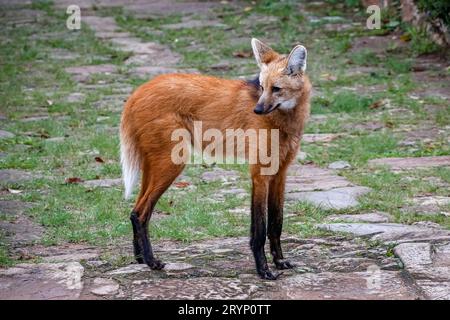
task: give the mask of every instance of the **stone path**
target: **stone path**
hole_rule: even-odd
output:
[[[411,276],[415,281],[416,285],[420,288],[427,298],[433,299],[450,300],[450,243],[442,244],[431,244],[427,242],[419,242],[417,243],[404,243],[397,246],[394,250],[395,254],[400,258],[406,269]]]
[[[153,42],[144,42],[137,38],[133,37],[127,32],[122,31],[112,17],[92,16],[83,16],[83,22],[87,24],[94,32],[96,37],[102,40],[110,42],[119,50],[126,52],[130,52],[132,55],[125,60],[125,64],[133,66],[129,71],[129,75],[135,75],[147,79],[159,74],[178,72],[195,72],[195,70],[189,69],[183,70],[175,67],[181,60],[180,55],[172,52],[169,48],[160,44]],[[116,66],[107,64],[103,65],[99,65],[72,67],[66,68],[66,72],[72,74],[74,79],[79,82],[87,82],[93,74],[112,74],[118,71]]]
[[[24,213],[31,207],[31,204],[18,201],[6,200],[7,201],[0,200],[0,229],[4,235],[7,241],[15,246],[22,246],[30,244],[41,239],[44,233],[44,228],[35,222]]]
[[[337,175],[333,170],[320,168],[314,165],[304,165],[292,164],[289,170],[286,185],[286,200],[291,201],[303,201],[308,202],[325,209],[345,209],[358,205],[357,198],[371,190],[366,187],[356,186],[343,177]]]
[[[433,157],[426,157],[404,158],[392,158],[374,159],[369,161],[369,164],[376,165],[387,166],[394,170],[409,170],[418,168],[441,167],[450,167],[450,156],[435,156]]]
[[[286,253],[297,266],[294,270],[286,271],[279,282],[259,281],[253,270],[253,262],[250,258],[247,237],[209,240],[186,245],[174,242],[155,242],[156,254],[169,264],[163,271],[152,271],[145,266],[133,264],[118,268],[102,261],[94,254],[74,258],[82,259],[80,263],[76,261],[57,262],[57,257],[45,259],[54,263],[20,264],[13,268],[0,271],[1,298],[92,299],[180,299],[184,298],[193,299],[317,299],[414,299],[422,297],[403,275],[395,258],[386,257],[382,248],[367,249],[363,244],[340,237],[332,237],[325,239],[307,239],[288,238],[283,241]],[[112,249],[116,254],[132,249],[128,246]],[[30,283],[25,288],[22,283]]]

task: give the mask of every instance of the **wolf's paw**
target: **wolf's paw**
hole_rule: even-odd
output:
[[[277,269],[279,270],[290,269],[294,268],[294,265],[292,264],[287,260],[275,260],[274,262]]]
[[[147,263],[147,265],[153,270],[160,270],[164,268],[165,264],[164,262],[163,264],[160,260],[154,259]]]
[[[142,255],[135,255],[135,259],[138,264],[143,264],[145,263],[143,258]]]
[[[266,280],[277,280],[278,278],[282,273],[272,273],[268,268],[267,270],[263,270],[258,272],[259,276],[260,274],[261,279]]]

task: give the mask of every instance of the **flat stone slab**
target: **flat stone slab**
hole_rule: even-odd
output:
[[[380,223],[384,223],[389,222],[390,218],[389,214],[380,212],[374,212],[372,213],[359,214],[347,215],[332,215],[326,218],[326,221],[334,222],[334,221],[357,222]]]
[[[306,152],[300,151],[297,153],[296,160],[300,162],[306,160],[308,158],[308,154]]]
[[[128,84],[126,84],[122,82],[116,82],[114,83],[104,84],[100,83],[92,84],[84,84],[78,87],[80,87],[84,90],[92,92],[94,91],[97,92],[97,91],[106,89],[111,91],[113,95],[114,94],[123,94],[128,96],[132,93],[133,89],[133,87]]]
[[[115,281],[111,279],[103,278],[95,278],[90,285],[90,292],[96,295],[105,296],[109,296],[114,295],[119,292],[120,285]]]
[[[122,179],[118,178],[116,179],[104,179],[88,180],[83,182],[82,184],[86,187],[94,188],[97,187],[101,187],[106,188],[118,186],[122,185]]]
[[[22,215],[25,210],[31,207],[31,204],[29,203],[19,201],[11,200],[3,200],[5,201],[0,201],[0,214],[3,215],[11,217],[19,215]]]
[[[169,67],[157,66],[138,66],[140,67],[135,67],[130,70],[130,74],[138,77],[147,79],[161,74],[176,73],[198,73],[198,71],[194,69],[181,69]]]
[[[227,182],[239,180],[240,176],[238,172],[233,170],[226,170],[219,168],[215,167],[212,171],[207,171],[202,174],[201,177],[202,180],[208,182],[218,181]]]
[[[308,164],[304,165],[296,164],[294,163],[289,166],[288,173],[288,177],[293,176],[295,176],[309,178],[317,177],[318,176],[328,178],[331,176],[336,175],[334,171],[332,170],[321,168],[313,164]]]
[[[285,198],[289,201],[301,201],[308,202],[316,206],[320,207],[324,209],[343,209],[351,207],[357,206],[358,204],[357,198],[362,195],[369,192],[372,189],[365,187],[356,186],[350,187],[337,188],[326,191],[302,192],[286,193]]]
[[[389,167],[394,170],[408,170],[418,168],[439,167],[443,166],[444,167],[450,166],[450,156],[432,156],[428,157],[424,157],[402,158],[384,158],[369,160],[369,165],[385,165]]]
[[[132,295],[132,299],[139,300],[149,299],[153,300],[172,299],[185,299],[194,300],[203,299],[201,300],[214,299],[224,300],[231,299],[249,299],[253,292],[257,291],[257,286],[252,284],[245,283],[238,279],[213,277],[209,278],[205,277],[198,277],[200,278],[176,279],[146,280],[140,280],[133,282]]]
[[[1,170],[0,171],[0,185],[4,185],[8,184],[19,183],[23,182],[28,181],[34,178],[32,174],[28,172],[20,170],[14,169],[3,169]]]
[[[62,61],[78,59],[80,56],[79,54],[73,52],[66,49],[60,48],[53,48],[49,53],[49,58],[53,60],[64,60]]]
[[[41,121],[50,120],[57,121],[61,121],[70,119],[70,116],[61,114],[57,115],[57,114],[48,115],[50,114],[39,114],[37,115],[27,116],[20,119],[19,120],[20,122],[27,123]]]
[[[379,240],[387,242],[399,242],[397,243],[413,241],[450,240],[450,232],[446,230],[419,225],[408,225],[393,223],[379,223],[375,224],[371,223],[335,223],[331,224],[321,224],[317,225],[318,228],[329,231],[338,232],[349,233],[356,236],[367,237],[373,240]]]
[[[46,263],[61,263],[87,261],[92,261],[97,259],[100,254],[100,249],[97,245],[92,247],[80,244],[67,243],[65,244],[60,244],[56,246],[47,246],[39,244],[17,248],[13,251],[13,255],[17,255],[23,257],[38,258]]]
[[[394,247],[394,252],[401,260],[417,286],[422,290],[429,299],[450,300],[450,244],[410,243],[404,243]]]
[[[296,176],[287,176],[285,189],[287,193],[303,192],[312,191],[324,191],[334,189],[334,188],[349,187],[353,186],[353,184],[345,178],[335,175],[328,175],[326,176],[320,176],[312,177],[304,176],[306,177]]]
[[[420,296],[414,292],[414,289],[405,284],[403,280],[400,272],[380,270],[375,264],[368,271],[362,272],[341,273],[337,272],[307,273],[284,279],[274,285],[284,289],[280,290],[268,290],[262,297],[263,299],[302,300],[345,300],[349,299],[366,300],[412,300],[416,299]]]
[[[442,130],[438,128],[434,127],[433,123],[429,124],[424,124],[422,128],[418,128],[414,126],[406,126],[405,130],[401,127],[398,128],[398,130],[404,138],[397,144],[400,146],[410,147],[422,143],[427,143],[441,139],[445,139],[449,136],[447,130]]]
[[[306,165],[292,164],[288,170],[288,175],[286,179],[286,192],[290,193],[294,192],[315,191],[320,191],[329,190],[335,188],[354,186],[352,183],[345,178],[337,175],[333,170],[325,169],[310,164]]]
[[[150,65],[153,66],[170,66],[175,65],[181,60],[181,56],[178,54],[173,52],[167,47],[158,43],[152,42],[143,42],[137,38],[132,38],[120,37],[110,39],[113,44],[120,50],[133,53],[133,56],[126,60],[124,64]]]
[[[186,263],[167,263],[164,268],[165,271],[182,271],[190,269],[194,267],[193,265]]]
[[[77,299],[80,295],[83,285],[82,279],[84,271],[83,266],[77,262],[70,262],[68,263],[50,263],[28,264],[20,264],[8,269],[0,269],[0,299],[5,300],[28,299],[51,300]]]
[[[21,122],[27,123],[32,122],[46,120],[50,119],[50,116],[47,114],[40,115],[28,116],[24,117],[19,120]]]
[[[0,230],[3,234],[6,241],[14,247],[25,245],[41,239],[45,231],[43,227],[35,222],[23,213],[32,206],[30,203],[25,203],[18,201],[0,201],[0,216],[6,217],[6,220],[0,219]]]
[[[413,202],[422,206],[430,206],[428,205],[437,206],[442,206],[450,204],[450,197],[444,196],[427,196],[423,197],[417,197],[413,199]]]
[[[334,140],[340,136],[339,134],[330,134],[323,133],[319,134],[305,134],[302,136],[302,140],[303,142],[312,143],[318,143],[316,142],[325,143],[330,142]]]
[[[239,216],[250,216],[251,213],[250,208],[246,207],[236,207],[238,208],[229,209],[228,212],[234,215]]]
[[[102,32],[114,32],[118,29],[119,29],[117,24],[114,18],[112,17],[89,16],[88,16],[83,16],[82,22],[86,23],[91,29],[93,29],[97,37],[97,33]]]
[[[293,164],[289,167],[286,182],[286,192],[285,199],[288,201],[305,201],[326,209],[342,209],[352,207],[358,205],[357,198],[361,195],[370,191],[370,188],[362,187],[354,185],[344,177],[338,176],[334,170],[326,169],[310,164],[307,165]]]
[[[16,136],[12,133],[4,130],[0,130],[0,139],[9,139],[14,137]]]
[[[52,137],[54,138],[49,138],[44,141],[46,142],[55,143],[59,143],[64,141],[65,139],[65,137]]]
[[[228,26],[219,22],[220,21],[208,20],[193,20],[185,19],[182,21],[183,22],[164,25],[161,26],[162,29],[173,30],[187,29],[196,28],[212,27],[219,28],[228,28]]]
[[[384,127],[384,123],[377,121],[369,121],[361,123],[354,124],[354,123],[343,125],[343,129],[350,131],[375,131],[380,130]],[[367,74],[367,71],[363,73]],[[347,75],[351,75],[348,72]]]
[[[245,197],[248,193],[245,189],[239,188],[225,188],[227,189],[223,189],[220,191],[220,195],[234,195],[241,198]]]
[[[181,12],[184,14],[194,14],[198,15],[203,14],[207,14],[213,7],[220,6],[220,3],[212,1],[185,1],[181,2],[173,0],[167,1],[146,1],[135,3],[131,3],[125,6],[125,10],[131,13],[138,18],[145,18],[171,15],[175,14],[179,14]]]
[[[381,54],[385,53],[388,48],[396,46],[399,47],[405,46],[407,43],[400,41],[401,40],[390,35],[386,36],[367,36],[354,38],[352,45],[351,52],[355,52],[368,50],[377,54]]]
[[[117,72],[117,66],[110,64],[103,64],[99,65],[91,65],[85,66],[69,67],[65,68],[65,71],[70,74],[71,74],[74,80],[80,82],[87,82],[90,78],[91,75],[96,74],[112,74]]]
[[[144,264],[133,264],[128,266],[127,266],[108,272],[108,275],[123,275],[136,273],[143,272],[148,272],[152,270],[146,265]]]
[[[351,168],[351,165],[346,161],[336,161],[334,162],[329,164],[328,168],[330,169],[337,170],[347,169]]]
[[[22,8],[19,10],[5,10],[4,11],[2,7],[2,22],[9,26],[14,26],[26,24],[34,24],[41,20],[45,14],[45,12],[40,10],[26,9]],[[3,2],[2,5],[3,8]]]
[[[45,229],[40,225],[36,223],[30,218],[26,216],[17,216],[14,220],[10,221],[0,221],[0,229],[5,235],[6,241],[10,243],[14,246],[30,244],[41,239],[45,231]]]
[[[105,96],[100,100],[96,101],[91,105],[94,107],[105,111],[116,112],[122,112],[127,96],[122,94],[115,94],[113,95],[109,96]]]
[[[74,103],[81,103],[85,101],[86,97],[85,93],[75,92],[70,94],[67,97],[67,102]]]
[[[420,215],[428,216],[433,215],[439,215],[450,216],[450,213],[448,209],[446,209],[450,204],[450,197],[444,196],[426,196],[422,197],[416,197],[412,199],[412,205],[407,206],[402,208],[402,212],[410,213],[411,212]]]

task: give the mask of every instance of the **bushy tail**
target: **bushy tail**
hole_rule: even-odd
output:
[[[122,124],[120,132],[120,150],[121,154],[122,176],[124,184],[125,190],[124,196],[126,200],[129,198],[133,190],[134,185],[137,183],[139,177],[140,169],[140,159],[138,151],[132,138],[128,136],[127,131],[123,124]]]

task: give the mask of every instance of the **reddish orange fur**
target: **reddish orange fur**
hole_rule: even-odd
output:
[[[143,198],[145,194],[145,190],[152,186],[156,188],[158,184],[162,184],[160,188],[165,190],[182,170],[179,166],[173,165],[171,159],[171,150],[177,142],[171,140],[171,134],[174,129],[185,128],[191,131],[194,120],[201,120],[203,124],[203,129],[216,128],[222,131],[228,128],[257,129],[280,129],[280,168],[287,166],[294,158],[298,150],[304,123],[309,113],[309,96],[310,86],[308,78],[304,76],[304,92],[296,109],[286,112],[276,111],[270,114],[262,116],[254,113],[253,109],[258,99],[258,93],[254,87],[241,80],[230,80],[195,74],[167,74],[156,77],[138,88],[127,101],[122,115],[121,130],[135,145],[141,159],[143,176],[141,193],[136,204],[136,210],[140,213],[146,202]],[[258,165],[253,165],[251,172],[258,172]]]

